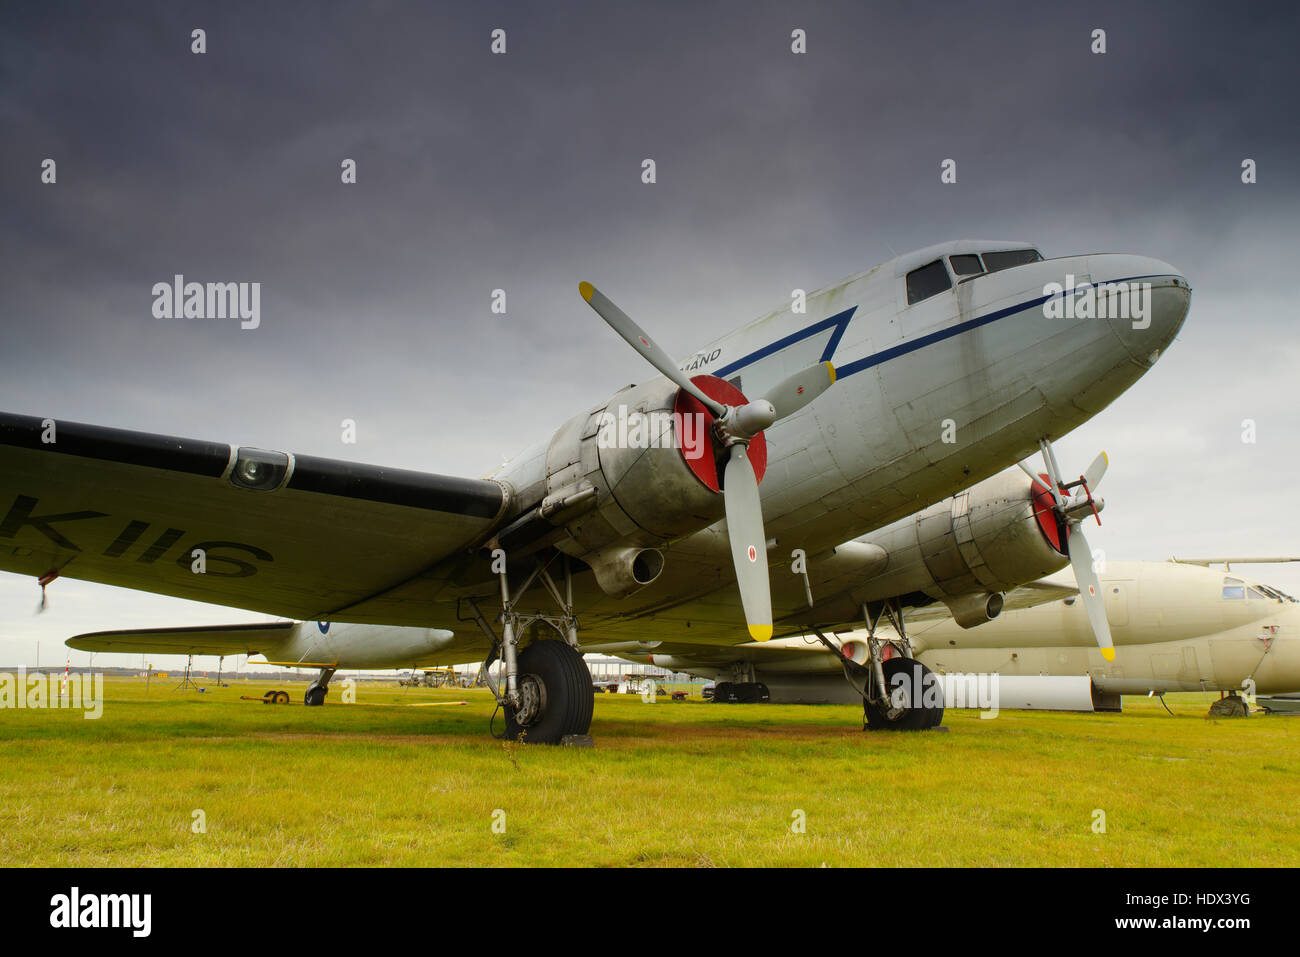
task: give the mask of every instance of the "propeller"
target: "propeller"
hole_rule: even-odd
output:
[[[607,324],[645,358],[655,369],[702,404],[714,417],[714,438],[728,453],[721,481],[730,545],[748,630],[754,641],[767,641],[774,632],[765,533],[757,480],[748,455],[748,442],[775,422],[799,410],[826,391],[837,376],[831,362],[821,362],[782,380],[763,397],[739,406],[729,406],[706,395],[677,366],[670,356],[631,318],[589,282],[579,283],[580,295]]]
[[[694,385],[665,352],[623,311],[590,283],[582,281],[579,285],[579,292],[595,312],[604,319],[610,327],[639,352],[659,371],[679,387],[698,400],[717,418],[725,415],[727,407],[706,395]]]
[[[1103,450],[1076,481],[1065,485],[1061,482],[1059,466],[1050,443],[1042,439],[1040,446],[1047,469],[1050,485],[1023,463],[1019,463],[1035,483],[1051,492],[1055,511],[1065,525],[1068,556],[1093,633],[1104,660],[1115,661],[1115,651],[1105,610],[1100,581],[1093,564],[1092,552],[1082,528],[1083,521],[1090,515],[1100,523],[1099,512],[1104,506],[1104,501],[1092,495],[1108,468],[1108,458]]]

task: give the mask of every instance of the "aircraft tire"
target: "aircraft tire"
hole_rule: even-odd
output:
[[[542,713],[525,727],[515,722],[515,710],[508,705],[505,709],[507,738],[528,743],[557,744],[567,735],[583,735],[588,733],[594,710],[594,692],[590,673],[581,655],[564,641],[547,639],[533,642],[519,654],[519,672],[521,683],[527,676],[539,683],[545,691],[545,707]]]
[[[869,730],[898,730],[915,731],[936,727],[941,723],[944,711],[941,703],[937,707],[925,704],[924,699],[927,693],[932,696],[940,691],[937,676],[918,660],[895,656],[882,664],[886,685],[892,691],[895,687],[895,676],[901,674],[906,676],[901,685],[909,705],[893,720],[889,719],[885,709],[864,701],[864,709]],[[914,677],[920,675],[919,687]]]
[[[304,698],[304,704],[307,706],[319,706],[324,705],[327,689],[322,687],[316,687],[307,689]]]

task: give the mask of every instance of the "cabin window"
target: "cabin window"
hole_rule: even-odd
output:
[[[984,268],[978,255],[970,254],[950,256],[949,262],[955,275],[960,276],[976,275],[985,272]]]
[[[945,291],[951,288],[951,280],[944,262],[940,259],[907,273],[906,278],[907,293],[909,305],[919,302]]]
[[[983,258],[987,271],[993,272],[1042,260],[1041,254],[1036,249],[1020,249],[1016,250],[985,252]]]

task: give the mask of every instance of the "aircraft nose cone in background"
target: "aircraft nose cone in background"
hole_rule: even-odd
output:
[[[1106,317],[1098,316],[1119,339],[1132,358],[1145,367],[1151,367],[1168,347],[1180,330],[1189,310],[1191,289],[1181,271],[1169,263],[1150,257],[1122,254],[1105,254],[1086,257],[1088,275],[1076,278],[1077,282],[1090,282],[1096,291],[1094,303],[1105,303]]]

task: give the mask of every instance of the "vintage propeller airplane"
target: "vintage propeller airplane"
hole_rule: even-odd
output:
[[[437,660],[503,662],[498,694],[510,735],[541,743],[587,733],[592,715],[592,682],[580,655],[579,610],[584,642],[673,641],[735,643],[877,620],[886,606],[901,621],[902,602],[871,602],[860,586],[892,560],[885,550],[855,541],[1042,449],[1048,471],[1035,477],[1049,523],[1078,568],[1089,565],[1079,523],[1100,505],[1091,494],[1105,459],[1069,483],[1056,464],[1049,439],[1065,434],[1104,408],[1150,368],[1181,328],[1191,300],[1189,284],[1173,265],[1136,254],[1096,254],[1047,259],[1025,242],[953,241],[899,257],[744,326],[679,364],[594,286],[581,284],[581,297],[662,375],[583,411],[485,479],[463,479],[12,415],[0,419],[0,568],[49,582],[63,575],[320,622],[413,627],[451,632]],[[938,722],[921,697],[888,695],[882,662],[851,677],[881,726],[919,728]],[[967,577],[976,593],[992,592],[965,519],[955,531],[952,581]],[[701,421],[709,438],[699,446],[683,441]],[[803,569],[770,580],[769,561]],[[1092,618],[1103,649],[1110,641],[1101,613]],[[317,687],[326,688],[332,662],[323,661]]]

